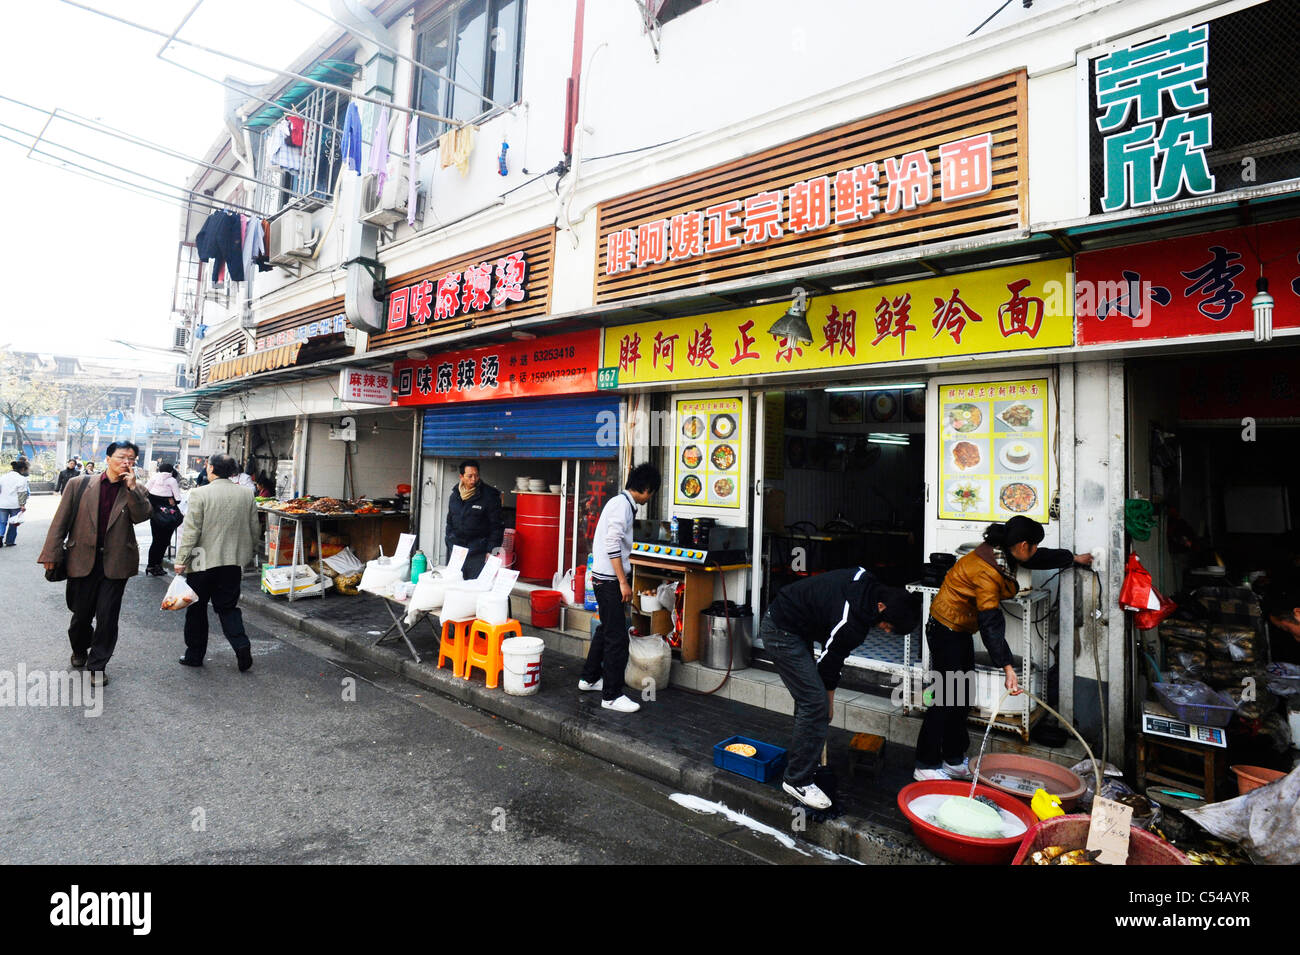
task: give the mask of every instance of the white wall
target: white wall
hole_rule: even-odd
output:
[[[329,429],[338,423],[333,419],[312,421],[310,425],[306,493],[315,496],[343,497],[345,490],[345,457],[351,456],[351,477],[347,489],[347,497],[393,497],[397,484],[412,484],[412,411],[396,414],[385,413],[355,416],[357,439],[355,443],[329,440]]]

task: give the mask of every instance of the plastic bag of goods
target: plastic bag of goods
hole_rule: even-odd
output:
[[[366,564],[360,585],[361,590],[374,594],[387,596],[392,594],[393,585],[406,577],[409,570],[409,561],[381,557],[370,561]]]
[[[362,572],[359,571],[355,573],[347,575],[340,575],[335,578],[335,585],[338,592],[345,595],[359,595],[359,587],[362,577]]]
[[[594,568],[594,555],[588,555],[584,589],[584,609],[591,611],[597,611],[598,605],[594,591],[593,566]]]
[[[161,610],[177,610],[186,608],[197,600],[198,596],[188,584],[183,575],[177,575],[173,579],[161,603]]]
[[[626,685],[633,691],[640,691],[648,688],[657,690],[667,688],[670,682],[671,648],[662,635],[638,636],[632,635],[629,639],[629,655],[624,677]]]
[[[335,576],[349,576],[363,573],[366,565],[358,559],[350,547],[346,547],[332,556],[324,557],[323,563],[335,572]]]
[[[441,617],[444,621],[449,620],[461,620],[474,619],[477,615],[478,601],[483,592],[479,590],[466,590],[463,583],[447,590],[442,607]]]
[[[446,591],[449,586],[459,586],[462,581],[458,571],[454,577],[439,576],[437,571],[428,571],[420,576],[410,600],[411,608],[419,611],[432,612],[441,609],[445,599]]]
[[[479,594],[476,604],[476,615],[478,619],[493,625],[503,624],[510,619],[509,604],[509,593],[490,592]]]

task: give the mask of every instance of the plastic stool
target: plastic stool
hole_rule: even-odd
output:
[[[459,678],[466,678],[466,659],[469,641],[470,628],[475,621],[471,619],[464,620],[443,620],[437,667],[441,668],[445,660],[451,659],[453,675]]]
[[[498,687],[498,679],[503,669],[502,641],[508,636],[522,637],[522,630],[519,621],[511,618],[501,624],[491,624],[481,620],[475,620],[469,632],[464,669],[465,678],[469,678],[471,668],[477,668],[485,671],[487,688],[494,688]]]

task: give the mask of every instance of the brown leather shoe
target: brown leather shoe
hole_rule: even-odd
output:
[[[91,685],[97,687],[102,687],[107,685],[110,681],[110,679],[104,670],[98,671],[91,671]]]
[[[70,664],[73,669],[83,669],[87,662],[88,654],[80,654],[73,652],[70,658]]]

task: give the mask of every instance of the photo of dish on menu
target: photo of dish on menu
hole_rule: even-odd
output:
[[[676,438],[678,445],[676,477],[673,492],[675,504],[697,507],[739,508],[744,465],[743,399],[736,398],[683,399],[675,402]]]
[[[1048,385],[1046,378],[1035,380],[982,382],[942,385],[939,390],[941,496],[938,515],[942,519],[969,521],[1003,521],[1020,514],[1046,524],[1048,519],[1050,464],[1047,423]]]

